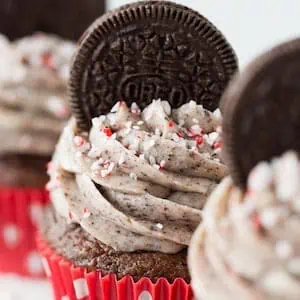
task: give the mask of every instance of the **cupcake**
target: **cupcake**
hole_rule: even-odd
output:
[[[62,40],[58,37],[41,34],[36,34],[10,43],[4,36],[0,36],[0,47],[2,55],[0,62],[0,135],[3,141],[0,148],[0,171],[2,175],[0,181],[0,225],[1,229],[0,264],[0,272],[18,272],[25,275],[39,275],[38,261],[33,239],[35,223],[41,214],[41,208],[49,198],[43,188],[48,180],[46,173],[46,165],[50,160],[60,132],[70,115],[66,100],[67,82],[69,71],[69,63],[75,48],[73,43]],[[33,259],[28,259],[28,255],[32,255]]]
[[[203,221],[193,236],[189,252],[189,263],[194,291],[197,299],[227,300],[232,299],[279,299],[299,299],[300,293],[299,276],[300,272],[299,245],[300,204],[299,199],[300,162],[299,157],[299,124],[300,106],[296,103],[300,90],[297,81],[300,71],[297,61],[300,51],[300,40],[293,40],[273,49],[256,59],[241,75],[237,76],[223,96],[224,112],[223,138],[224,142],[224,156],[230,170],[231,176],[224,179],[209,198],[203,214]],[[248,153],[239,151],[243,144]],[[258,139],[250,139],[255,135]]]
[[[209,194],[226,174],[227,170],[219,155],[222,144],[220,137],[220,113],[218,109],[219,95],[236,68],[236,59],[233,51],[218,31],[205,19],[194,11],[173,3],[151,1],[136,3],[126,6],[99,18],[86,32],[80,43],[71,67],[70,97],[73,116],[65,128],[57,145],[49,170],[50,180],[48,185],[50,192],[51,206],[46,210],[38,241],[48,275],[52,282],[56,298],[112,297],[125,300],[135,298],[144,299],[191,299],[190,283],[186,260],[186,249],[192,234],[202,217],[202,209]],[[219,43],[223,43],[215,60],[207,55],[209,51],[203,48],[202,57],[198,53],[200,45],[195,43],[191,33],[199,35],[213,51],[215,45],[210,38],[206,40],[194,27],[184,28],[186,18],[203,23]],[[189,72],[198,72],[204,58],[206,67],[202,72],[203,83],[215,88],[201,90],[201,79],[193,77],[187,82]],[[203,94],[197,101],[190,101],[190,96],[185,97],[186,93],[193,95]],[[193,60],[193,68],[186,60]],[[182,53],[179,59],[178,47]],[[220,62],[222,69],[217,68]]]

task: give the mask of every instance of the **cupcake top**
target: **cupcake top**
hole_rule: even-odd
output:
[[[194,291],[197,298],[218,300],[241,299],[250,300],[254,299],[269,300],[299,299],[300,291],[300,235],[300,162],[299,158],[300,148],[299,140],[300,116],[299,96],[300,88],[298,81],[300,74],[299,56],[300,52],[300,38],[277,46],[257,58],[240,74],[235,77],[225,92],[222,99],[223,115],[223,125],[224,159],[229,168],[230,176],[222,181],[208,200],[203,215],[203,221],[192,238],[189,254],[189,263]]]
[[[129,252],[138,250],[159,251],[167,253],[176,253],[188,245],[192,232],[201,220],[201,210],[207,197],[217,184],[226,174],[226,166],[220,161],[219,154],[221,145],[220,134],[220,117],[218,112],[212,113],[192,101],[173,110],[166,101],[156,100],[142,110],[134,103],[129,108],[124,101],[118,102],[108,114],[94,118],[89,132],[79,132],[73,118],[64,130],[56,149],[52,162],[49,166],[50,181],[48,185],[54,206],[58,213],[72,222],[78,223],[95,238],[117,250]]]
[[[68,119],[70,114],[67,105],[66,92],[67,94],[67,82],[69,75],[69,64],[75,49],[75,45],[70,42],[62,40],[57,37],[38,33],[32,36],[23,38],[14,42],[9,42],[4,36],[0,36],[0,47],[2,55],[0,62],[0,112],[1,116],[0,127],[0,135],[7,141],[0,146],[0,153],[4,154],[9,153],[19,153],[45,155],[51,155],[55,145],[57,138],[63,126],[64,121]]]
[[[300,210],[300,162],[296,152],[290,151],[278,158],[273,159],[270,163],[262,162],[255,167],[248,177],[247,191],[243,192],[228,178],[222,182],[215,192],[211,195],[204,213],[204,226],[198,229],[192,243],[191,258],[193,286],[197,296],[212,299],[292,299],[298,299],[300,292],[300,242],[299,238],[300,222],[299,214]]]

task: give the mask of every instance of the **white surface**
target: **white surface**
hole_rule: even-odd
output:
[[[293,37],[300,36],[300,20],[299,16],[300,8],[300,0],[205,0],[172,0],[185,5],[194,8],[216,25],[220,29],[230,42],[236,51],[239,58],[240,64],[242,66],[259,53],[280,42]],[[110,9],[134,1],[126,0],[107,0],[107,7]]]
[[[51,288],[49,283],[45,281],[41,280],[32,280],[26,279],[10,275],[12,276],[0,276],[0,300],[53,300]]]

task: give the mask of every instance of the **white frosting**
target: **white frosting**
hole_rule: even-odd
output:
[[[248,191],[244,193],[232,184],[231,178],[226,178],[212,194],[208,201],[204,214],[204,220],[195,233],[192,239],[189,256],[189,262],[194,290],[198,299],[227,300],[231,299],[294,300],[299,299],[300,293],[300,237],[300,162],[295,152],[288,152],[281,157],[276,159],[270,163],[262,162],[249,174]]]
[[[70,221],[78,223],[95,238],[120,251],[131,251],[144,250],[176,253],[188,245],[193,231],[201,220],[202,208],[207,197],[216,184],[226,173],[226,167],[219,160],[219,152],[220,138],[218,133],[220,121],[193,101],[172,112],[168,102],[155,101],[141,112],[135,104],[130,109],[122,101],[112,108],[113,113],[93,119],[93,125],[89,133],[76,134],[77,129],[72,119],[64,130],[57,147],[49,171],[51,178],[48,186],[51,191],[51,198],[57,211]],[[215,140],[213,144],[209,144],[212,133]],[[194,122],[186,117],[188,113],[193,116]],[[95,182],[101,187],[97,189]]]
[[[70,115],[67,103],[67,82],[69,74],[69,64],[73,53],[75,49],[75,45],[70,42],[64,41],[56,37],[42,34],[36,34],[32,36],[23,38],[14,42],[9,42],[4,36],[0,36],[0,49],[1,53],[0,68],[0,112],[1,116],[0,121],[0,136],[4,138],[6,142],[1,144],[0,149],[0,153],[6,153],[13,152],[46,155],[51,155],[58,137],[64,125],[64,121],[68,119]],[[9,135],[9,139],[5,138]]]

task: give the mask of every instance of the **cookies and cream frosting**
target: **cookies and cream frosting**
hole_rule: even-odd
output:
[[[226,174],[227,170],[219,157],[221,143],[220,136],[220,116],[204,109],[194,101],[172,110],[168,102],[156,100],[142,111],[134,102],[129,109],[124,102],[118,102],[109,114],[93,119],[90,131],[81,133],[77,132],[75,121],[71,120],[63,132],[49,167],[50,180],[47,186],[50,191],[52,201],[57,212],[69,221],[78,223],[95,238],[117,250],[130,252],[140,250],[175,253],[186,247],[189,243],[192,233],[202,219],[202,208],[208,196],[218,183]]]
[[[8,41],[2,34],[0,37],[0,49],[1,53],[0,66],[0,138],[6,141],[0,145],[0,153],[24,153],[44,155],[51,155],[65,122],[70,116],[67,104],[67,82],[69,74],[69,64],[72,56],[75,50],[74,44],[54,36],[42,34],[37,34],[12,42]]]
[[[300,187],[300,162],[296,152],[290,151],[269,163],[265,162],[259,163],[249,175],[247,192],[243,192],[233,184],[230,178],[224,179],[208,200],[202,223],[193,236],[190,249],[189,260],[193,286],[197,299],[223,300],[236,299],[252,300],[256,299],[269,300],[299,299],[300,291]]]

